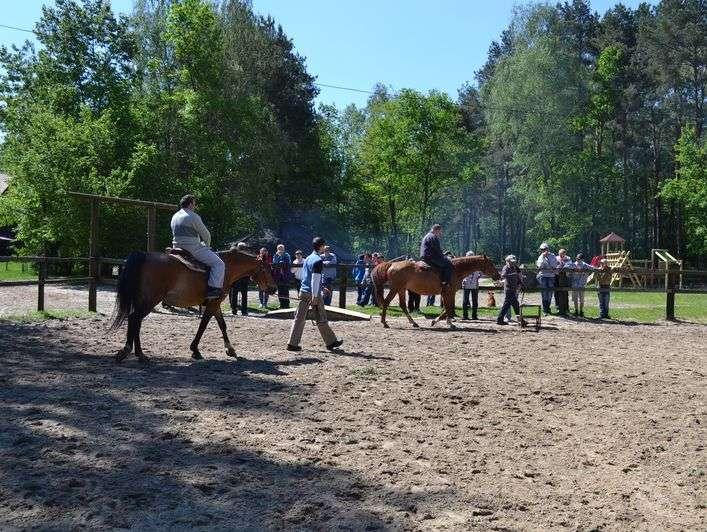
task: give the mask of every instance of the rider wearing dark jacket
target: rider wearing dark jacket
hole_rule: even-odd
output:
[[[422,238],[420,249],[420,256],[426,263],[440,270],[440,274],[442,285],[448,285],[451,281],[453,268],[451,261],[442,253],[440,238],[442,234],[442,226],[439,224],[434,224],[429,232]]]

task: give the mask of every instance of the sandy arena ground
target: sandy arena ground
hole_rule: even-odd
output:
[[[226,358],[215,323],[208,329],[201,348],[208,360],[192,363],[187,348],[197,325],[196,317],[152,314],[143,326],[143,344],[153,363],[143,368],[133,356],[118,367],[111,356],[122,344],[124,334],[106,335],[107,318],[55,320],[37,324],[0,323],[0,529],[226,529],[290,529],[615,530],[705,530],[705,510],[704,397],[707,326],[676,324],[642,325],[579,323],[548,318],[539,334],[488,322],[460,322],[461,330],[450,332],[443,327],[412,330],[403,319],[391,319],[392,329],[385,332],[377,321],[333,324],[345,343],[341,354],[323,351],[314,327],[308,323],[302,354],[284,351],[289,321],[228,317],[232,339],[242,359]]]

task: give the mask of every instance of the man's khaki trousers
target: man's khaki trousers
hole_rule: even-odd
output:
[[[329,346],[338,340],[328,323],[325,307],[321,297],[318,300],[316,304],[312,304],[312,295],[309,293],[300,292],[299,295],[300,300],[295,315],[288,344],[299,347],[308,312],[311,304],[317,326],[326,346]]]

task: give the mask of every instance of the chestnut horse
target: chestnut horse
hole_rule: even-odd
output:
[[[178,307],[206,306],[197,333],[190,345],[193,359],[203,359],[198,346],[205,329],[211,318],[215,317],[221,330],[227,355],[237,357],[227,335],[226,323],[221,310],[221,304],[232,284],[241,277],[251,277],[263,291],[275,292],[276,286],[272,277],[270,264],[246,252],[232,249],[217,253],[225,263],[224,296],[204,302],[207,288],[207,274],[189,269],[178,259],[166,253],[156,253],[134,252],[129,255],[118,282],[114,320],[109,330],[115,330],[128,320],[126,345],[116,354],[116,361],[121,363],[131,352],[134,345],[136,355],[141,362],[149,361],[141,349],[140,332],[142,321],[160,301]]]
[[[408,312],[406,301],[406,290],[410,290],[421,295],[432,295],[441,294],[444,309],[438,318],[432,321],[432,326],[446,317],[449,327],[455,328],[451,320],[454,313],[455,303],[455,296],[463,278],[475,271],[479,271],[495,280],[500,279],[500,275],[490,259],[484,255],[478,256],[461,257],[452,259],[453,271],[451,283],[443,291],[438,271],[425,264],[410,260],[394,262],[385,262],[376,266],[371,273],[372,279],[376,293],[376,300],[382,308],[381,321],[385,329],[389,327],[386,321],[387,308],[394,297],[398,295],[400,308],[413,326],[419,327]],[[390,284],[390,289],[387,296],[383,297],[383,285],[387,280]]]

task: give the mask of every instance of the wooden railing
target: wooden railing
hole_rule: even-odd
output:
[[[105,277],[101,276],[102,265],[118,266],[119,268],[125,263],[125,259],[98,257],[61,257],[39,256],[0,256],[0,263],[9,262],[31,263],[36,265],[37,279],[0,281],[0,288],[12,286],[38,286],[37,310],[41,311],[45,310],[45,284],[88,284],[88,310],[94,312],[97,308],[97,287],[102,284],[114,284],[118,281],[113,276]],[[639,288],[611,288],[611,292],[649,292],[666,294],[666,319],[675,320],[675,294],[707,294],[707,270],[685,270],[672,267],[667,269],[632,268],[628,271],[649,278],[662,277],[665,282],[664,289],[643,287]],[[332,286],[339,292],[338,303],[339,308],[346,308],[348,287],[353,285],[351,277],[355,264],[341,263],[324,268],[336,269],[337,274]],[[49,264],[84,263],[89,271],[89,276],[77,276],[49,277],[47,273]],[[686,284],[690,284],[689,279],[697,277],[700,281],[697,288],[679,288],[678,280],[682,277],[688,280]],[[548,291],[568,291],[577,289],[570,287],[556,287],[547,289],[537,288],[524,288],[525,293]],[[526,278],[533,277],[541,270],[528,268],[522,270]],[[585,286],[582,291],[595,291],[599,288],[592,286]],[[611,273],[621,273],[622,269],[614,269]],[[294,268],[300,267],[293,264]]]

